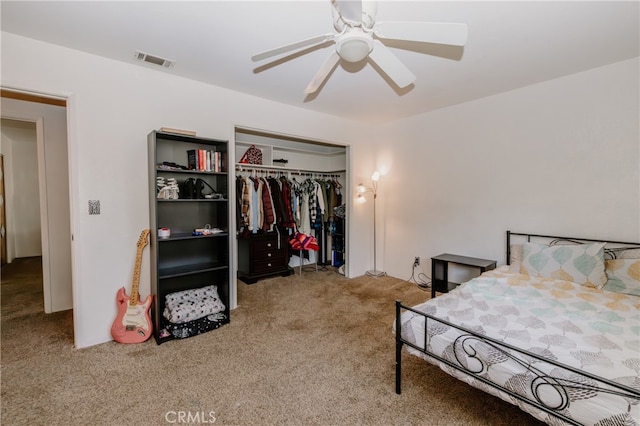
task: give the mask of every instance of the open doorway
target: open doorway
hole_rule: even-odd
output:
[[[42,249],[39,187],[38,180],[38,168],[32,166],[38,164],[37,141],[37,131],[35,122],[1,118],[0,122],[1,136],[0,149],[3,159],[3,193],[6,193],[7,205],[3,205],[4,214],[3,227],[5,231],[3,241],[6,254],[2,264],[12,263],[16,258],[42,257]]]
[[[0,128],[2,132],[1,150],[4,162],[4,176],[5,237],[9,266],[16,259],[41,260],[42,290],[42,304],[45,314],[72,309],[71,247],[68,157],[66,119],[66,101],[58,99],[52,99],[2,90],[2,122]],[[5,273],[12,269],[3,264],[3,283]]]

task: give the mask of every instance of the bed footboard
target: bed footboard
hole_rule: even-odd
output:
[[[395,391],[397,394],[401,394],[401,380],[402,374],[401,370],[402,354],[402,350],[404,342],[401,336],[401,314],[403,306],[400,301],[396,300],[395,307],[396,312],[395,317],[395,328],[396,332],[395,345],[396,354],[395,359]]]
[[[565,414],[572,398],[579,393],[588,394],[595,399],[599,394],[603,399],[620,398],[630,407],[640,403],[640,390],[630,387],[638,384],[631,383],[627,386],[560,363],[483,335],[404,305],[400,301],[396,301],[395,336],[396,344],[395,381],[396,393],[401,394],[402,358],[402,349],[405,344],[425,355],[433,363],[449,374],[448,367],[472,378],[496,391],[495,395],[508,402],[516,404],[513,398],[563,420],[569,424],[582,424]],[[460,333],[453,345],[453,353],[446,358],[430,351],[430,327],[445,325],[454,328]],[[493,359],[497,357],[508,361],[518,369],[518,381],[510,382],[508,387],[498,384],[488,378],[488,361],[481,356],[488,353]],[[424,317],[424,341],[421,345],[403,338],[401,313],[409,311]]]

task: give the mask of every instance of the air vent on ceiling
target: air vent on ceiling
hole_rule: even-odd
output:
[[[163,58],[157,56],[151,55],[147,53],[136,50],[134,56],[138,60],[166,68],[171,68],[175,65],[175,61],[169,59]]]

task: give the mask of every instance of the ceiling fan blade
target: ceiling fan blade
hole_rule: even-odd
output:
[[[305,94],[311,94],[317,91],[318,89],[323,83],[339,62],[340,58],[337,52],[334,51],[324,63],[316,74],[311,81],[305,90]]]
[[[374,31],[377,37],[385,39],[403,40],[460,46],[464,46],[467,40],[468,29],[466,24],[460,23],[444,23],[416,22],[388,21],[376,23]]]
[[[256,62],[267,58],[281,54],[298,49],[322,43],[326,41],[332,40],[335,38],[335,34],[324,34],[294,43],[283,46],[263,52],[256,54],[251,57],[252,61]]]
[[[361,22],[362,16],[362,0],[332,0],[333,5],[343,18],[353,23],[358,24]]]
[[[409,85],[415,81],[416,77],[384,44],[378,40],[374,40],[374,47],[368,57],[378,66],[395,84],[401,88],[403,88]]]

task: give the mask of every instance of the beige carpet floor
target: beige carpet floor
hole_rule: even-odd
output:
[[[20,259],[2,268],[1,391],[2,425],[156,425],[179,424],[274,425],[538,425],[542,424],[515,407],[452,378],[426,362],[408,354],[403,354],[403,394],[394,393],[394,337],[391,331],[396,298],[413,305],[430,296],[412,283],[388,277],[346,279],[332,270],[262,280],[252,286],[239,282],[239,307],[231,313],[231,323],[204,335],[157,345],[153,340],[138,345],[123,345],[111,342],[79,350],[73,347],[71,311],[45,315],[42,308],[41,276],[37,276],[39,258]]]

